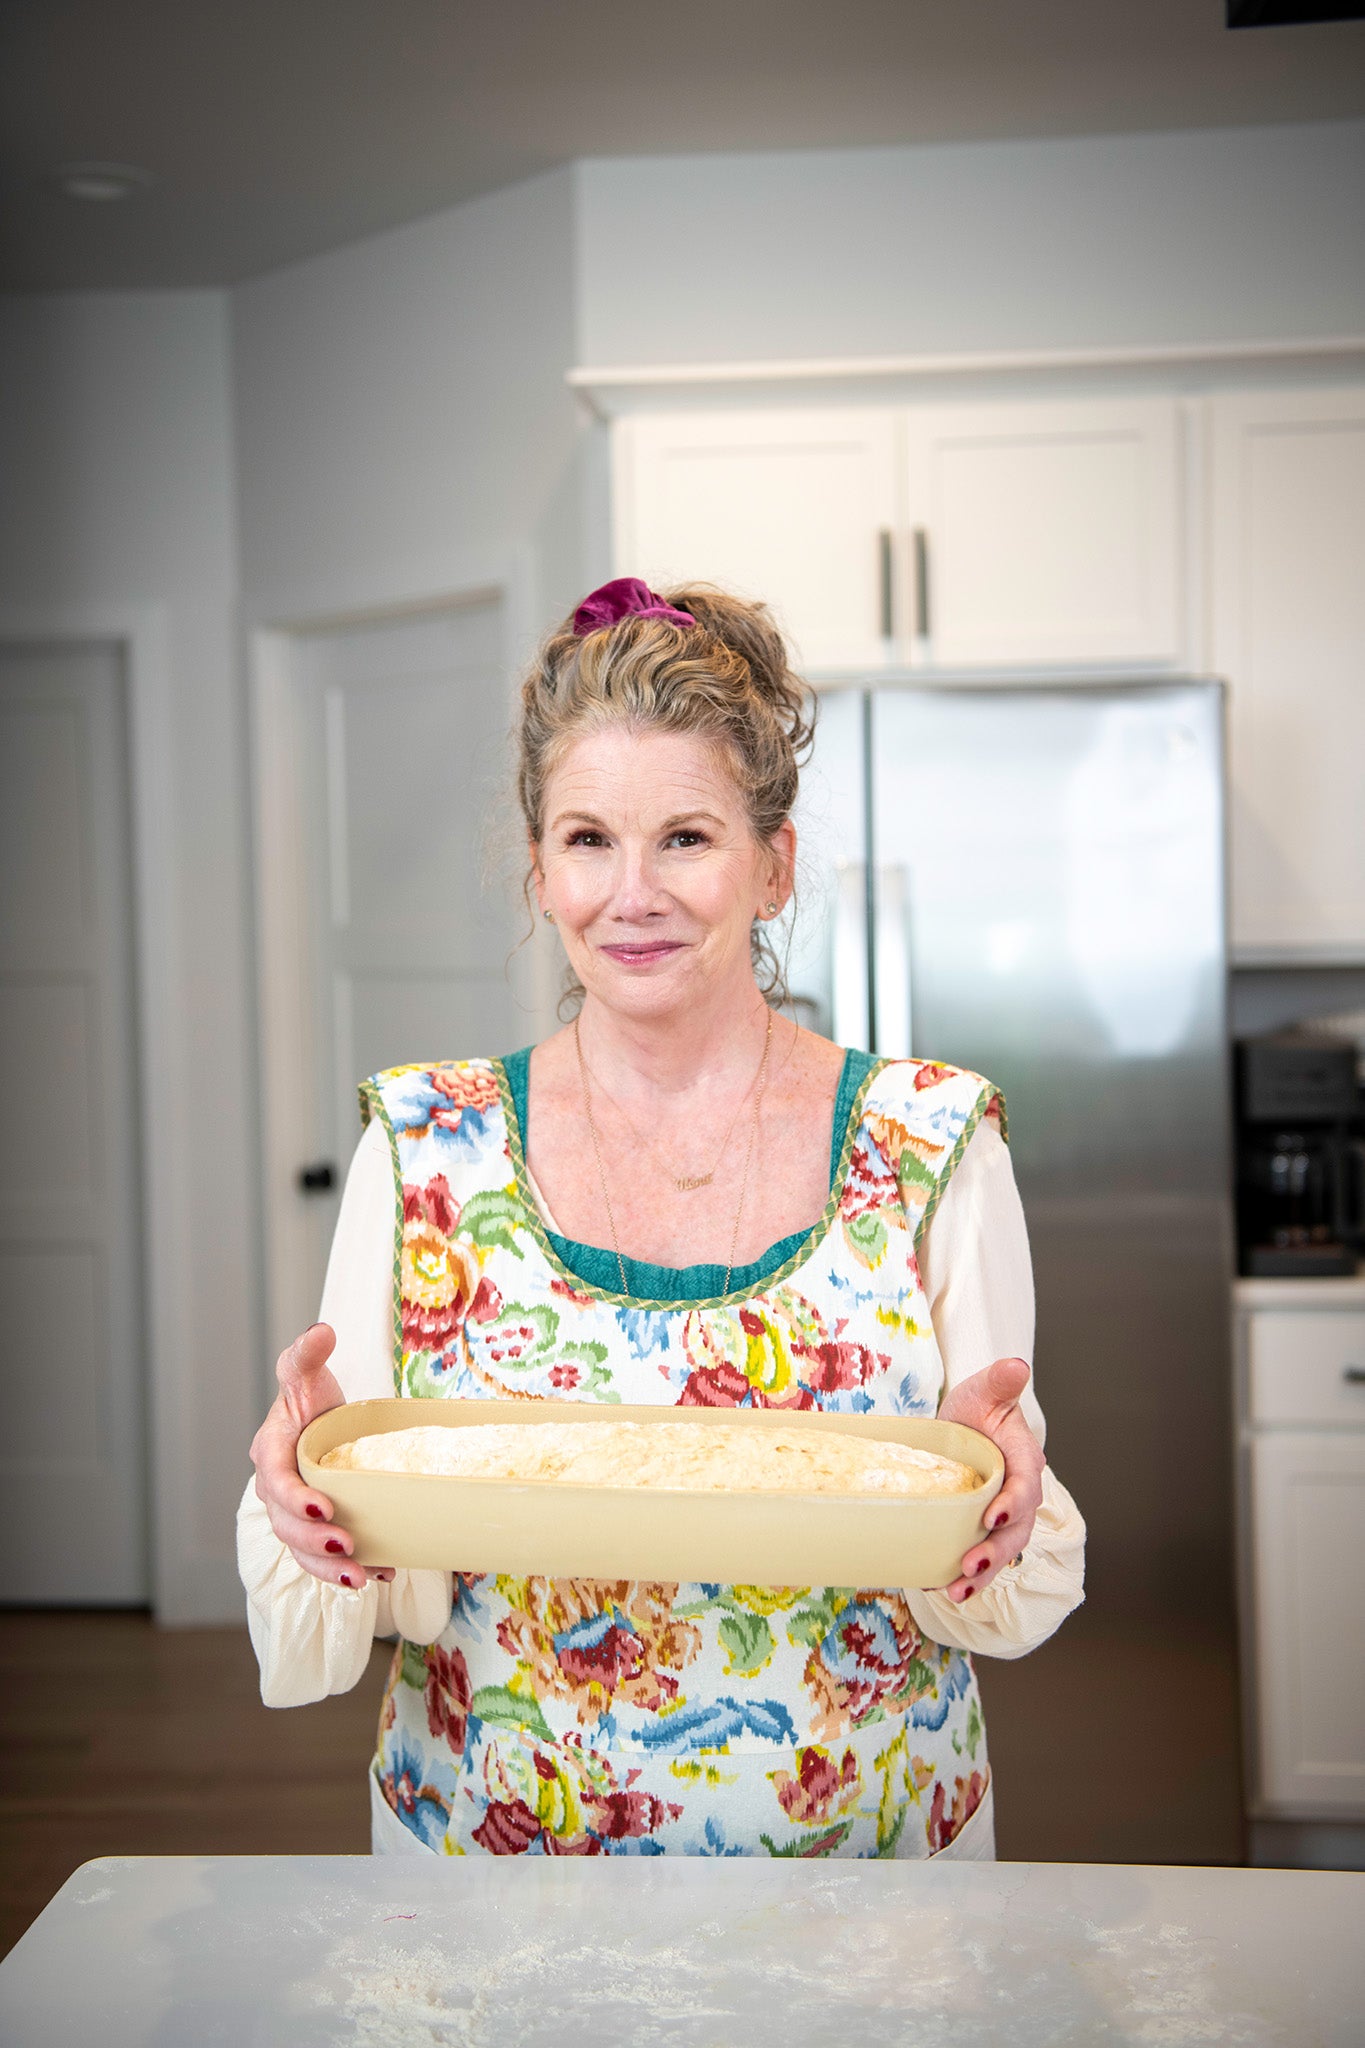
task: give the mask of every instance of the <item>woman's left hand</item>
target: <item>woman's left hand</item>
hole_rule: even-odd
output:
[[[1047,1463],[1043,1452],[1017,1405],[1030,1377],[1028,1365],[1020,1358],[1004,1358],[962,1381],[945,1396],[938,1419],[966,1424],[993,1439],[1005,1457],[1005,1477],[1000,1491],[987,1512],[988,1537],[964,1554],[961,1576],[943,1590],[959,1604],[990,1584],[998,1571],[1023,1551],[1031,1535],[1042,1496],[1042,1474]]]

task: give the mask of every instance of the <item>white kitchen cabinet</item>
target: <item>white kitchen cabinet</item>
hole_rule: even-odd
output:
[[[1235,951],[1248,958],[1356,961],[1365,957],[1365,418],[1365,387],[1330,390],[1264,391],[1216,397],[1211,402],[1211,582],[1212,669],[1230,682],[1232,813],[1232,935]]]
[[[1365,1812],[1365,1434],[1295,1431],[1258,1433],[1251,1450],[1257,1633],[1257,1684],[1260,1790],[1265,1808],[1305,1815]]]
[[[1365,1282],[1239,1282],[1242,1580],[1245,1603],[1244,1680],[1247,1687],[1252,1811],[1266,1818],[1353,1820],[1365,1817]]]
[[[935,668],[1178,664],[1182,654],[1179,410],[1172,398],[913,408],[907,415],[906,468],[908,521],[915,558],[917,654]]]
[[[770,599],[809,669],[827,672],[877,670],[891,664],[936,670],[1178,665],[1181,656],[1182,578],[1178,402],[1166,396],[1130,400],[663,414],[626,417],[614,429],[614,557],[617,574],[640,574],[653,583],[700,576]]]
[[[708,580],[769,602],[807,670],[878,669],[893,659],[890,579],[898,517],[898,423],[891,410],[850,407],[751,412],[677,413],[626,418],[616,424],[613,437],[613,537],[616,574],[641,576],[656,588],[681,581]]]

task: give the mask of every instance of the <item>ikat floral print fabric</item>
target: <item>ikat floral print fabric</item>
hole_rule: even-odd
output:
[[[989,1779],[983,1720],[970,1658],[923,1638],[897,1589],[608,1582],[456,1575],[450,1626],[430,1648],[400,1645],[386,1692],[374,1770],[388,1805],[423,1844],[442,1853],[859,1855],[925,1857],[948,1845],[979,1805]],[[755,1290],[709,1301],[642,1301],[588,1287],[557,1260],[526,1184],[520,1132],[500,1061],[477,1060],[388,1071],[363,1086],[362,1111],[384,1120],[395,1166],[395,1391],[414,1398],[523,1398],[932,1415],[944,1378],[915,1248],[979,1118],[1005,1119],[1002,1100],[979,1076],[931,1062],[887,1062],[868,1076],[855,1102],[827,1210],[793,1255]]]

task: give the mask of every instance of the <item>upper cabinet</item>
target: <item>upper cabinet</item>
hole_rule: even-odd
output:
[[[642,576],[656,587],[683,581],[709,580],[769,602],[808,670],[876,668],[888,662],[892,629],[890,580],[898,496],[896,416],[887,410],[813,408],[809,410],[659,415],[624,419],[614,429],[613,510],[615,570]]]
[[[1178,664],[1181,658],[1181,521],[1177,400],[1156,399],[668,414],[628,417],[614,428],[614,546],[616,569],[657,583],[703,576],[771,601],[809,671],[828,673],[899,667],[940,670]]]
[[[1178,413],[1174,400],[1159,399],[925,408],[907,413],[905,469],[918,650],[936,668],[1030,665],[1175,664],[1181,656]]]
[[[1360,960],[1365,957],[1365,425],[1365,389],[1245,392],[1212,400],[1211,569],[1212,669],[1230,682],[1232,812],[1233,944],[1244,957]]]
[[[703,577],[769,599],[813,676],[914,672],[937,677],[1199,670],[1229,683],[1232,947],[1242,961],[1362,962],[1365,945],[1365,388],[1269,386],[1189,400],[1172,391],[1137,397],[672,412],[624,417],[614,427],[616,569],[657,583]]]

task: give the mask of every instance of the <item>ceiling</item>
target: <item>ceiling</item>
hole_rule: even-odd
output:
[[[225,285],[431,212],[578,157],[940,142],[1333,119],[1365,114],[1365,22],[1227,32],[1222,0],[353,0],[4,0],[0,31],[0,284],[18,290]],[[148,188],[112,205],[67,198],[51,181],[59,165],[89,159],[132,164],[152,174]]]

